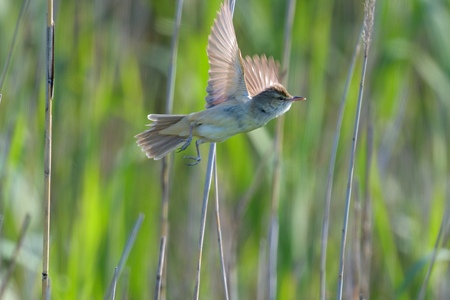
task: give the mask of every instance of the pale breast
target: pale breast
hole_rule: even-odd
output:
[[[231,104],[224,104],[190,115],[189,118],[195,124],[194,133],[197,136],[203,137],[206,141],[217,142],[223,141],[237,134],[253,130],[261,126],[258,121],[254,119],[252,115],[248,113],[248,105],[244,104],[237,105],[229,103]]]

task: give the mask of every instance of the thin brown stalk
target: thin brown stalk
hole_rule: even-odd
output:
[[[15,268],[19,252],[23,244],[24,238],[27,230],[30,223],[30,219],[31,219],[29,214],[27,214],[22,224],[22,226],[20,232],[19,238],[16,244],[7,270],[5,274],[4,279],[0,287],[0,299],[3,299],[3,295],[6,289],[8,283]]]
[[[346,200],[342,233],[340,256],[340,261],[338,277],[337,299],[342,299],[342,298],[344,267],[345,246],[346,244],[347,232],[351,198],[356,149],[360,118],[363,95],[368,56],[374,19],[374,13],[376,0],[366,0],[365,5],[364,30],[363,29],[364,56],[362,70],[359,93],[357,105],[352,143],[348,177],[347,183]]]
[[[344,89],[339,108],[338,119],[336,126],[331,157],[329,164],[327,182],[326,195],[324,211],[324,216],[322,225],[321,248],[320,286],[320,299],[325,300],[326,296],[326,255],[328,238],[329,222],[330,209],[332,189],[334,177],[334,170],[336,158],[344,112],[347,100],[348,93],[356,62],[357,57],[359,56],[361,35],[363,28],[363,26],[356,42],[355,48],[347,76]]]
[[[52,150],[52,108],[54,85],[54,30],[53,7],[53,0],[48,0],[47,15],[47,57],[46,92],[45,115],[45,134],[44,157],[44,216],[43,243],[42,288],[42,299],[49,299],[49,257],[50,235],[50,224],[51,202],[51,172]]]
[[[139,230],[142,224],[144,216],[141,212],[138,217],[128,238],[123,251],[122,252],[120,259],[115,271],[113,279],[111,281],[107,291],[104,297],[104,300],[112,299],[111,298],[114,292],[116,282],[121,274],[135,241]],[[115,275],[117,271],[117,276]]]

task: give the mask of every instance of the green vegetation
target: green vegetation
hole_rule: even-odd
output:
[[[134,223],[141,212],[146,216],[118,283],[117,300],[126,292],[132,300],[153,298],[160,242],[161,162],[148,160],[135,144],[134,135],[144,130],[148,113],[163,112],[176,1],[59,1],[55,9],[55,93],[53,107],[52,213],[50,251],[50,273],[53,299],[101,299],[106,292]],[[359,282],[356,278],[359,238],[367,238],[367,232],[362,231],[362,208],[369,202],[370,268],[361,267],[359,273],[368,280],[370,299],[416,299],[424,280],[445,210],[449,210],[450,194],[450,6],[448,1],[395,1],[379,0],[377,4],[365,86],[355,169],[355,178],[349,226],[344,283],[344,298],[348,299]],[[325,190],[339,103],[364,14],[362,1],[320,1],[297,1],[293,33],[288,88],[291,93],[308,97],[306,102],[296,103],[286,115],[283,150],[278,259],[278,299],[315,299],[319,297],[321,229],[325,202]],[[1,90],[0,115],[0,214],[3,218],[0,241],[0,280],[3,281],[26,214],[31,214],[31,221],[4,299],[36,299],[40,298],[44,182],[45,24],[46,2],[31,1],[20,25],[11,63]],[[236,268],[229,281],[231,296],[238,295],[240,299],[255,299],[258,292],[259,256],[266,252],[270,216],[271,158],[266,154],[272,149],[275,121],[251,134],[237,136],[217,145],[218,167],[225,260]],[[169,211],[170,234],[167,246],[167,299],[191,299],[195,278],[202,195],[208,145],[201,146],[203,161],[195,167],[187,167],[182,157],[196,153],[194,147],[175,155]],[[187,113],[203,109],[208,75],[207,38],[220,2],[216,1],[186,1],[183,7],[173,113]],[[331,208],[327,260],[327,298],[335,299],[348,164],[362,61],[361,55],[357,61],[345,111],[336,162]],[[237,39],[243,55],[266,54],[281,60],[285,11],[284,1],[237,1],[234,17]],[[210,200],[206,231],[200,299],[221,299],[223,294],[213,204]],[[426,291],[426,299],[450,299],[449,233],[448,225]],[[6,60],[21,6],[21,1],[0,1],[0,68]],[[242,215],[236,213],[255,176],[262,178]],[[373,144],[369,143],[368,125],[373,128]],[[269,160],[260,174],[257,170],[262,160]]]

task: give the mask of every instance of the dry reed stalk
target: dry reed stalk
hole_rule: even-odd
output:
[[[341,243],[340,256],[340,260],[338,278],[337,299],[342,299],[342,298],[344,267],[345,246],[346,244],[347,232],[351,198],[356,149],[360,118],[364,88],[365,76],[367,67],[368,55],[369,51],[374,20],[374,13],[376,0],[366,0],[364,4],[365,15],[364,16],[364,28],[362,37],[364,45],[364,54],[361,78],[357,105],[357,109],[355,117],[354,129],[352,141],[351,154],[349,164],[349,170],[347,184],[344,218]]]
[[[42,299],[49,299],[50,295],[49,286],[49,258],[50,236],[50,225],[51,203],[51,171],[52,149],[52,108],[54,85],[54,30],[53,5],[53,0],[48,0],[47,5],[47,47],[46,64],[47,68],[46,79],[46,92],[45,115],[45,134],[44,157],[44,219],[43,242],[42,288]]]

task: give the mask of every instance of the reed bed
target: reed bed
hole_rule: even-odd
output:
[[[450,10],[443,1],[377,2],[366,73],[354,161],[353,190],[348,208],[344,206],[363,58],[356,57],[354,74],[350,81],[335,154],[326,246],[326,262],[322,268],[322,232],[327,194],[327,185],[340,104],[364,15],[362,1],[296,1],[291,35],[290,58],[283,57],[287,1],[236,1],[233,20],[242,55],[265,54],[288,62],[286,85],[292,94],[305,96],[308,100],[293,106],[284,119],[279,165],[274,170],[273,158],[276,122],[249,134],[240,135],[216,145],[223,260],[219,256],[216,216],[209,212],[206,217],[199,299],[225,299],[224,281],[231,299],[268,299],[271,215],[278,219],[278,244],[274,262],[276,285],[270,294],[276,299],[331,299],[336,297],[344,211],[349,211],[342,289],[343,298],[390,299],[450,299],[448,247],[449,167],[450,144],[449,131],[450,43],[445,33],[450,26]],[[161,162],[149,161],[136,145],[133,136],[145,128],[147,114],[166,110],[173,31],[176,23],[174,2],[112,1],[64,1],[54,7],[55,41],[51,184],[51,220],[49,240],[51,299],[96,299],[104,297],[111,283],[114,298],[150,299],[155,296],[155,286],[162,285],[166,299],[184,299],[193,295],[198,261],[198,243],[208,146],[201,146],[203,161],[195,167],[186,166],[182,156],[192,153],[175,154],[168,173],[170,204],[167,211],[167,239],[162,244]],[[46,56],[45,21],[46,3],[31,2],[21,14],[22,3],[14,1],[0,4],[0,66],[4,82],[0,85],[0,214],[2,219],[0,241],[0,282],[7,282],[4,297],[23,299],[41,298],[44,175]],[[172,113],[187,113],[203,109],[208,72],[206,41],[221,1],[185,1],[180,26]],[[139,213],[146,214],[121,272],[115,270]],[[272,193],[278,194],[278,209],[272,214]],[[21,227],[27,213],[31,218],[25,236]],[[164,271],[158,267],[160,248],[164,254]],[[277,191],[273,189],[274,176],[278,171],[280,185]],[[7,264],[16,266],[7,279]],[[326,282],[321,285],[321,272],[326,273]],[[156,277],[166,278],[157,284]]]

